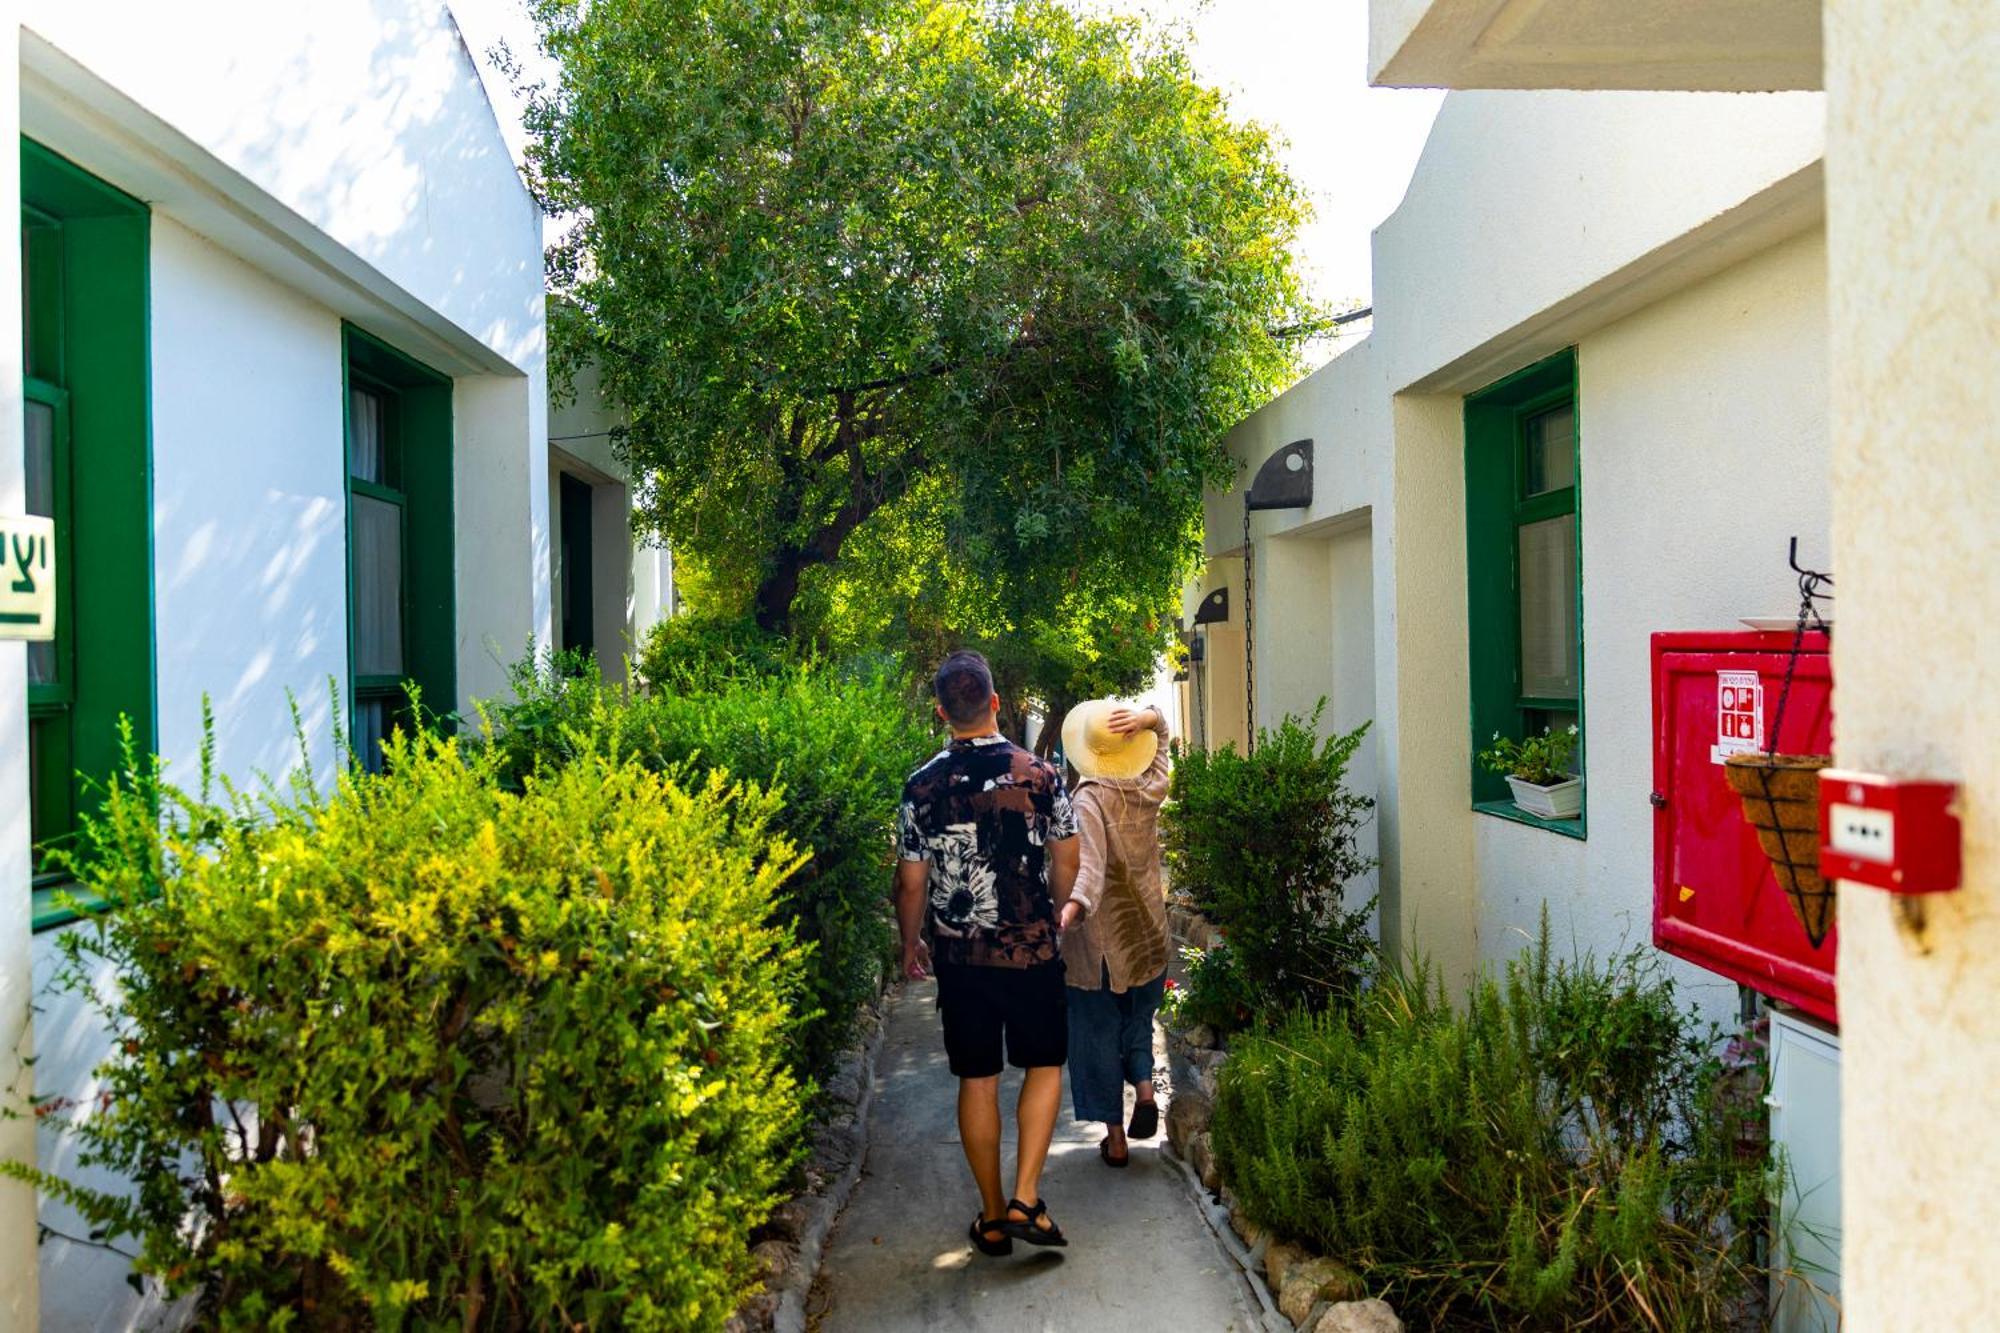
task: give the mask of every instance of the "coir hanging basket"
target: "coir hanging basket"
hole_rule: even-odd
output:
[[[1726,780],[1742,801],[1747,821],[1754,827],[1778,881],[1814,948],[1819,948],[1834,923],[1834,889],[1822,877],[1819,868],[1818,773],[1832,762],[1829,755],[1778,755],[1759,752],[1733,755],[1725,763]]]

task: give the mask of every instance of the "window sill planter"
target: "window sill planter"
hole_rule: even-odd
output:
[[[1509,774],[1506,779],[1512,792],[1514,803],[1527,813],[1546,819],[1573,819],[1580,813],[1582,799],[1582,781],[1579,777],[1548,786],[1535,784]]]

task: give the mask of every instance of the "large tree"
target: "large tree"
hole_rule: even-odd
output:
[[[531,97],[531,179],[546,208],[572,221],[550,258],[558,373],[590,360],[629,424],[620,444],[641,484],[637,517],[701,565],[715,585],[743,588],[760,624],[792,632],[802,609],[903,619],[915,639],[1006,631],[1058,675],[1066,645],[1081,645],[1087,682],[1093,639],[1115,627],[1147,640],[1117,661],[1151,661],[1199,550],[1201,490],[1232,480],[1221,436],[1295,370],[1296,335],[1313,323],[1289,256],[1304,204],[1263,129],[1233,120],[1220,96],[1198,83],[1178,42],[1131,22],[1085,18],[1050,0],[534,0],[543,45],[561,76]]]

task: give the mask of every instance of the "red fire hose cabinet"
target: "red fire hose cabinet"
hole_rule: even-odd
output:
[[[1737,796],[1725,781],[1723,765],[1729,753],[1770,749],[1772,731],[1780,728],[1775,748],[1782,755],[1831,753],[1832,681],[1825,634],[1805,634],[1794,662],[1792,631],[1657,633],[1652,639],[1655,861],[1653,928],[1655,946],[1830,1022],[1836,1022],[1835,933],[1830,927],[1817,943],[1780,885]]]

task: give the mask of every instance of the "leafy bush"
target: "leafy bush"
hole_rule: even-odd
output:
[[[646,636],[635,669],[640,680],[653,690],[681,693],[702,692],[782,673],[795,657],[787,639],[758,627],[752,620],[687,613],[661,621]]]
[[[515,700],[488,712],[493,744],[516,782],[539,768],[559,768],[574,755],[608,747],[633,755],[650,768],[688,776],[721,772],[775,791],[779,798],[771,825],[809,858],[781,887],[775,910],[811,949],[802,1001],[806,1011],[791,1053],[795,1070],[806,1077],[823,1076],[850,1040],[858,1006],[878,993],[892,940],[888,890],[893,824],[905,775],[936,748],[928,721],[898,677],[884,671],[845,671],[824,663],[783,668],[778,674],[718,684],[706,692],[633,694],[529,664],[514,671]]]
[[[345,773],[325,795],[301,781],[286,796],[188,795],[141,771],[113,785],[80,865],[116,910],[63,937],[62,983],[104,1009],[118,1040],[99,1075],[104,1096],[75,1119],[85,1166],[104,1166],[137,1183],[132,1199],[35,1178],[80,1208],[101,1234],[138,1238],[141,1270],[201,1296],[204,1323],[226,1329],[718,1328],[756,1281],[746,1236],[767,1213],[794,1157],[799,1097],[784,1058],[803,959],[770,905],[800,856],[773,830],[778,798],[711,778],[684,785],[599,749],[530,779],[518,795],[500,789],[497,753],[421,736],[389,742],[386,774]],[[108,961],[119,979],[115,997],[93,988],[92,974]]]
[[[1550,963],[1546,924],[1540,943],[1499,980],[1481,979],[1458,1012],[1426,972],[1380,978],[1350,1014],[1296,1015],[1269,1034],[1241,1038],[1222,1072],[1213,1129],[1219,1165],[1250,1216],[1278,1234],[1352,1263],[1373,1290],[1442,1327],[1532,1329],[1612,1325],[1692,1332],[1727,1326],[1726,1312],[1748,1279],[1747,1226],[1765,1186],[1761,1163],[1737,1158],[1728,1108],[1718,1101],[1711,1039],[1678,1004],[1671,980],[1636,953],[1607,965]]]
[[[1317,735],[1319,709],[1308,720],[1288,716],[1277,730],[1261,732],[1255,749],[1245,756],[1229,745],[1217,750],[1178,750],[1169,801],[1162,814],[1163,843],[1172,880],[1228,935],[1232,960],[1262,1008],[1322,1008],[1353,995],[1373,966],[1374,949],[1366,928],[1373,901],[1351,911],[1344,906],[1343,887],[1374,864],[1357,849],[1357,834],[1374,803],[1344,786],[1347,767],[1367,727],[1321,741]]]

